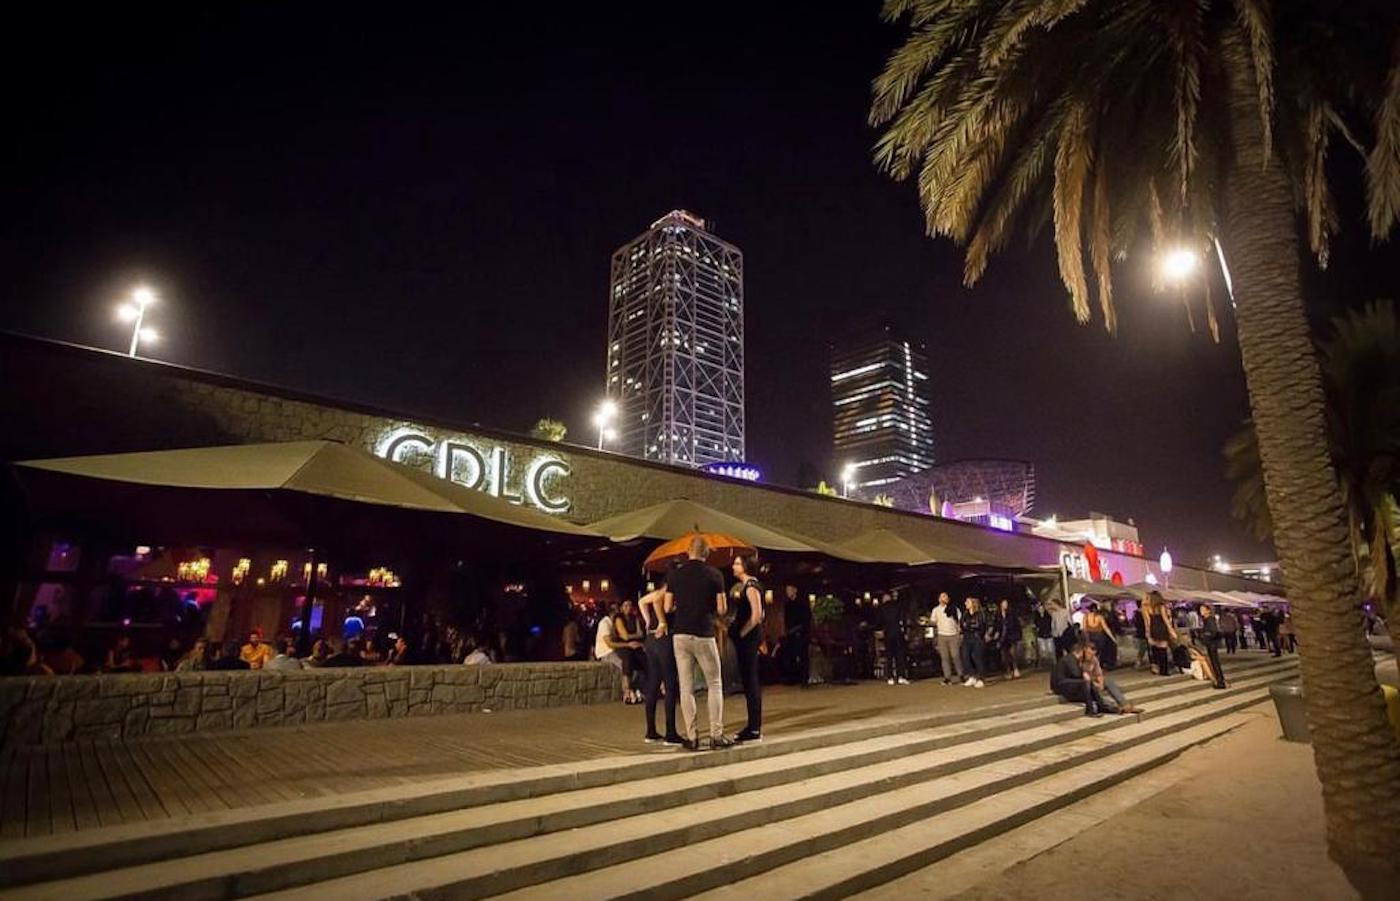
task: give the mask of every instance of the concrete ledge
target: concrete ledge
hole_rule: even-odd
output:
[[[620,671],[603,662],[306,669],[298,672],[205,671],[186,673],[19,677],[0,680],[0,748],[40,746],[89,739],[119,739],[349,720],[376,719],[615,702],[621,695]]]

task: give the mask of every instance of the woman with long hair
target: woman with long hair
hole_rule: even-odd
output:
[[[984,687],[986,638],[992,624],[986,611],[982,609],[980,599],[973,597],[967,597],[965,611],[960,620],[962,639],[961,647],[962,665],[966,677],[964,686],[979,688]]]
[[[737,555],[732,562],[732,572],[738,583],[738,596],[732,610],[734,617],[730,629],[739,664],[739,670],[746,698],[747,724],[734,739],[738,742],[761,741],[762,711],[761,686],[759,680],[759,651],[762,640],[763,588],[758,579],[750,575],[750,561]]]
[[[1177,637],[1177,633],[1171,617],[1171,611],[1166,601],[1158,591],[1152,591],[1144,601],[1144,617],[1146,621],[1151,658],[1157,674],[1161,676],[1169,676],[1173,667],[1170,647]]]

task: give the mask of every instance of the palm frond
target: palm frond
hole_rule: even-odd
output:
[[[1084,104],[1076,101],[1071,109],[1065,126],[1061,131],[1055,160],[1054,181],[1054,217],[1055,241],[1061,278],[1070,294],[1071,307],[1077,320],[1082,324],[1090,319],[1087,283],[1083,260],[1083,233],[1081,225],[1085,181],[1093,163],[1093,144],[1088,132],[1090,122]]]
[[[979,4],[966,0],[938,0],[930,5],[930,21],[916,30],[891,56],[873,84],[873,101],[868,121],[874,126],[883,125],[896,115],[901,107],[907,102],[922,79],[943,61],[947,53],[965,39],[969,22],[975,20]]]
[[[1002,65],[1021,44],[1027,33],[1036,28],[1048,29],[1058,22],[1076,12],[1087,4],[1088,0],[1013,0],[1002,7],[981,43],[979,62],[983,69],[992,70]]]
[[[1303,208],[1308,230],[1309,245],[1324,270],[1328,264],[1330,236],[1336,227],[1336,215],[1326,175],[1326,160],[1331,130],[1328,104],[1322,101],[1312,103],[1307,113],[1305,123],[1303,174],[1300,187],[1303,195]]]
[[[1096,277],[1099,302],[1107,331],[1111,334],[1116,332],[1116,314],[1113,302],[1111,274],[1111,255],[1110,250],[1112,235],[1110,204],[1107,171],[1107,161],[1100,152],[1095,170],[1090,229],[1090,244],[1091,260]]]
[[[1271,4],[1266,0],[1235,0],[1235,7],[1238,20],[1248,39],[1258,95],[1262,134],[1264,157],[1267,163],[1272,154],[1273,135],[1274,91],[1273,72],[1275,64],[1273,46]]]
[[[1184,202],[1188,192],[1196,154],[1195,135],[1197,111],[1201,98],[1201,64],[1205,51],[1203,35],[1203,19],[1208,0],[1187,0],[1163,6],[1164,22],[1174,59],[1173,73],[1175,116],[1175,133],[1171,146],[1172,157],[1180,175],[1180,196]]]
[[[1400,37],[1396,38],[1382,99],[1375,114],[1375,142],[1366,164],[1368,218],[1373,239],[1382,240],[1388,235],[1400,216]]]

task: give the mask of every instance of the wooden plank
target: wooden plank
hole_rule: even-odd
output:
[[[74,814],[70,788],[62,751],[57,748],[47,751],[47,769],[49,781],[49,794],[52,831],[57,834],[76,830],[76,820]]]
[[[138,822],[144,819],[141,808],[132,793],[125,780],[108,742],[102,741],[93,743],[93,756],[123,820],[127,822]]]
[[[133,741],[128,745],[128,749],[151,790],[168,816],[182,816],[193,812],[186,802],[188,787],[178,775],[157,763],[148,752],[149,742],[143,741]]]
[[[236,806],[237,794],[230,791],[220,778],[209,769],[198,756],[190,752],[189,745],[193,743],[187,739],[172,741],[165,746],[172,759],[186,776],[193,782],[197,780],[201,788],[200,796],[207,810],[226,809]]]
[[[263,783],[271,777],[256,761],[256,754],[238,756],[229,749],[227,739],[206,742],[199,745],[198,752],[209,767],[223,776],[238,793],[240,806],[250,806],[275,802],[281,798],[266,791]]]
[[[27,796],[27,755],[16,753],[9,760],[3,785],[3,816],[0,820],[0,837],[15,838],[24,836],[25,830]]]
[[[168,814],[146,781],[140,768],[131,753],[128,742],[120,742],[112,745],[110,750],[120,773],[141,810],[143,819],[164,819]]]
[[[184,761],[177,751],[182,741],[177,739],[146,742],[144,750],[162,774],[162,781],[168,784],[168,790],[180,793],[184,804],[193,814],[226,809],[226,805],[193,767]]]
[[[33,749],[28,753],[29,763],[26,792],[27,796],[25,833],[27,837],[50,835],[52,831],[52,827],[48,781],[48,771],[46,754],[42,750]]]
[[[62,748],[65,774],[68,782],[76,828],[80,830],[97,827],[100,823],[86,779],[83,768],[80,749],[76,745],[68,744]]]
[[[124,822],[121,811],[111,790],[107,783],[95,751],[95,744],[91,739],[79,743],[79,758],[81,762],[83,777],[92,798],[95,812],[101,826],[115,825]]]
[[[275,803],[303,798],[287,780],[286,764],[279,753],[279,743],[274,733],[260,733],[240,741],[227,749],[241,760],[246,760],[264,775],[259,784]]]

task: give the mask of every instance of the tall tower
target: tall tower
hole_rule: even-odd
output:
[[[882,321],[856,330],[832,348],[831,379],[836,467],[855,467],[850,484],[857,489],[874,490],[934,465],[934,446],[931,422],[926,348],[922,342],[913,341],[891,323]]]
[[[616,450],[633,457],[691,466],[745,459],[743,304],[743,264],[741,251],[708,232],[703,220],[684,210],[674,210],[654,222],[645,232],[613,253],[611,264],[606,393],[619,407]]]

